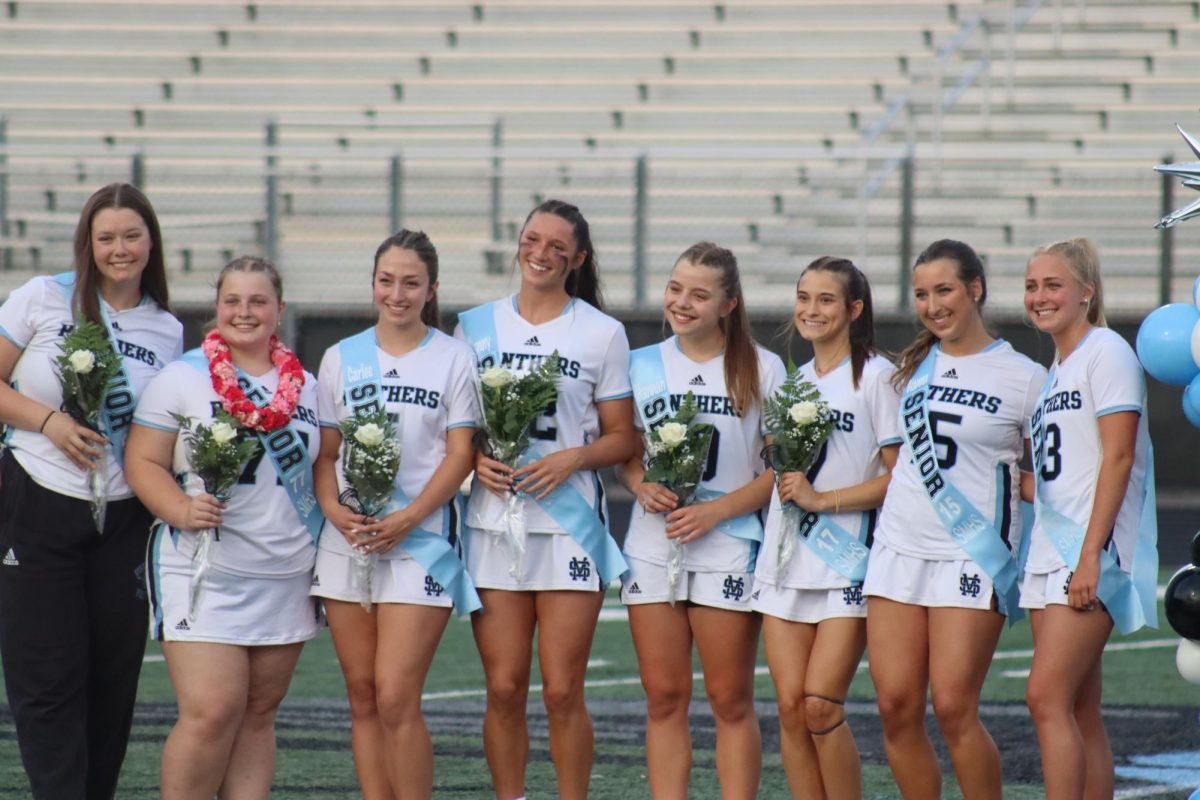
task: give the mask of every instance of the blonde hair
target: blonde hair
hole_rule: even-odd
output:
[[[1086,317],[1088,322],[1097,327],[1107,327],[1103,307],[1103,292],[1100,271],[1100,258],[1095,245],[1084,236],[1051,243],[1037,248],[1030,258],[1030,263],[1037,257],[1045,255],[1055,256],[1063,260],[1072,276],[1081,284],[1091,288],[1092,293],[1087,305]]]

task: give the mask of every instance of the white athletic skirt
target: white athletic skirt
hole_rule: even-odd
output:
[[[838,588],[805,589],[782,587],[760,581],[755,584],[751,600],[752,607],[755,611],[792,622],[814,624],[833,618],[865,618],[867,611],[866,599],[861,586]]]
[[[248,646],[289,644],[309,640],[317,634],[322,624],[317,603],[308,593],[312,575],[308,572],[282,577],[251,577],[224,572],[213,566],[203,578],[201,595],[194,617],[188,618],[191,572],[160,570],[148,578],[151,613],[152,638],[161,641],[199,641]]]
[[[1069,605],[1067,589],[1074,570],[1067,567],[1063,567],[1049,573],[1036,574],[1028,572],[1024,573],[1020,594],[1020,607],[1028,609],[1043,609],[1050,604]]]
[[[733,573],[685,571],[675,588],[675,602],[687,601],[697,605],[747,612],[751,611],[751,596],[754,585],[754,572],[737,572]],[[669,602],[669,589],[666,566],[627,556],[630,570],[622,579],[621,600],[627,605]]]
[[[436,581],[413,558],[380,558],[376,563],[371,585],[373,603],[398,603],[442,607],[451,607],[452,600],[443,587]],[[319,549],[310,592],[314,597],[350,602],[361,602],[361,592],[355,576],[355,565],[353,556]]]
[[[511,556],[500,533],[467,527],[464,533],[464,546],[468,571],[478,589],[499,589],[513,591],[542,591],[561,590],[598,591],[603,588],[591,557],[567,534],[529,533],[526,538],[526,550],[521,580],[515,579],[510,573]]]
[[[864,595],[881,597],[902,603],[930,607],[956,607],[987,610],[992,609],[993,587],[991,579],[981,567],[969,558],[957,560],[929,560],[899,553],[876,541],[873,545],[863,588]]]

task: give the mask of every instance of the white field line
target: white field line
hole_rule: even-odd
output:
[[[1134,642],[1123,642],[1111,643],[1105,647],[1106,651],[1122,651],[1151,649],[1177,646],[1178,639],[1157,639]],[[486,689],[466,689],[426,693],[421,696],[423,701],[447,699],[459,699],[486,696]],[[640,685],[641,678],[632,677],[586,680],[584,686],[588,688]],[[1033,652],[1030,648],[1019,650],[997,651],[994,655],[993,659],[1023,659],[1032,658]],[[756,667],[754,672],[756,676],[770,674],[766,665]],[[531,684],[530,693],[540,693],[543,689],[542,684]],[[694,671],[692,678],[696,681],[703,681],[703,673]],[[861,671],[867,669],[866,660],[860,662],[857,669]],[[1028,677],[1028,671],[1024,670],[1022,677]],[[1004,673],[1006,677],[1017,677],[1017,675],[1008,675]]]
[[[1174,792],[1185,791],[1195,788],[1192,784],[1174,785],[1159,785],[1131,788],[1117,791],[1114,796],[1117,800],[1130,800],[1138,798],[1172,795]]]

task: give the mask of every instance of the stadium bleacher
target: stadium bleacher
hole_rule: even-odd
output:
[[[1108,301],[1118,308],[1145,310],[1156,303],[1162,184],[1151,168],[1165,157],[1190,158],[1171,125],[1198,126],[1200,14],[1192,1],[1074,3],[901,0],[608,0],[468,0],[322,3],[311,0],[14,0],[0,9],[1,174],[0,290],[67,264],[77,208],[95,186],[139,173],[163,220],[176,295],[186,304],[207,302],[212,271],[234,252],[263,252],[273,238],[293,303],[360,303],[363,287],[341,275],[361,271],[393,218],[428,231],[442,252],[442,295],[458,306],[497,295],[508,286],[507,262],[520,221],[538,199],[559,195],[577,202],[592,220],[610,296],[621,307],[635,304],[633,270],[642,255],[653,294],[678,252],[697,239],[710,238],[734,248],[744,264],[750,303],[782,308],[799,267],[819,254],[841,253],[863,261],[885,306],[899,299],[901,186],[895,158],[911,145],[914,156],[914,244],[947,235],[973,242],[990,260],[996,306],[1016,308],[1025,258],[1037,243],[1077,234],[1095,238],[1118,291]],[[645,157],[645,240],[640,254],[634,242],[638,157]],[[1200,252],[1200,237],[1185,226],[1175,233],[1174,254],[1184,264]],[[1010,7],[1031,12],[1012,40],[1011,68],[1007,56]],[[936,109],[970,69],[976,73],[942,114]],[[277,217],[266,204],[267,175],[274,176]],[[270,121],[277,145],[265,146]]]

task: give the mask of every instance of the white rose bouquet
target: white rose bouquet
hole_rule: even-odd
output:
[[[678,497],[678,507],[684,507],[693,501],[706,467],[715,429],[709,424],[694,421],[699,409],[694,393],[688,391],[675,414],[647,434],[647,465],[643,480],[663,485]],[[682,574],[684,561],[684,545],[670,538],[667,569],[669,589],[669,602],[674,605],[675,591]]]
[[[392,498],[401,457],[402,447],[397,428],[383,409],[375,412],[360,412],[355,416],[340,423],[339,427],[343,437],[342,464],[343,474],[349,487],[339,498],[340,502],[358,513],[371,517],[381,512]],[[355,574],[360,592],[360,604],[369,612],[372,607],[372,587],[375,568],[379,556],[357,545],[354,549]]]
[[[177,414],[173,415],[179,424],[187,446],[189,467],[201,479],[205,491],[223,503],[229,500],[232,489],[250,461],[261,453],[261,445],[257,436],[243,427],[224,409],[218,409],[211,425],[194,424],[190,417]],[[209,570],[212,538],[219,540],[219,528],[201,530],[193,560],[196,568],[191,579],[189,597],[189,617],[194,619],[206,574]]]
[[[536,420],[556,402],[559,376],[559,354],[557,349],[530,373],[521,376],[501,367],[494,366],[481,371],[476,386],[483,417],[481,429],[482,447],[486,455],[514,469],[530,444],[530,432]],[[524,512],[525,498],[516,492],[509,492],[506,498],[505,523],[502,533],[510,554],[510,575],[518,581],[522,579],[526,539]]]
[[[784,472],[805,472],[810,469],[833,429],[834,414],[813,384],[803,379],[795,365],[790,364],[787,378],[774,395],[764,400],[763,407],[764,424],[771,443],[763,450],[763,459],[774,469],[777,485]],[[800,509],[790,501],[782,505],[782,525],[776,565],[777,575],[782,578],[794,553],[802,515]]]
[[[102,326],[80,318],[59,344],[61,351],[55,361],[63,397],[62,409],[77,422],[103,434],[101,414],[104,398],[110,383],[120,370],[121,361]],[[103,455],[89,472],[88,480],[92,517],[98,531],[103,534],[107,504],[107,458]]]

